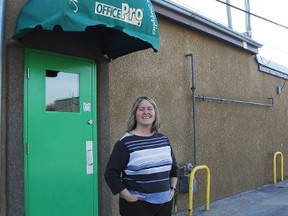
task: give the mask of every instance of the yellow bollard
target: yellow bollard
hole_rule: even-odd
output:
[[[193,168],[190,174],[189,187],[188,207],[188,216],[192,216],[193,212],[193,182],[195,174],[198,170],[206,169],[206,210],[207,212],[210,208],[210,172],[209,168],[205,165],[201,165]]]
[[[282,153],[278,151],[279,152],[275,152],[273,160],[273,175],[274,173],[273,178],[274,184],[276,184],[277,180],[276,164],[276,160],[278,155],[280,155],[281,163],[281,168],[280,172],[281,176],[281,181],[285,180],[284,179],[284,160],[283,155]]]

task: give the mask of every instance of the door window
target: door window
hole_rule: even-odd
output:
[[[79,74],[75,73],[71,73],[65,72],[60,71],[46,70],[46,107],[46,111],[69,112],[79,112]]]

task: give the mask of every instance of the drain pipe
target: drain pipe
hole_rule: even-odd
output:
[[[194,142],[194,162],[193,166],[196,166],[197,164],[197,135],[196,130],[197,132],[196,123],[196,103],[195,99],[196,99],[195,93],[196,89],[194,75],[194,55],[192,53],[184,55],[187,57],[191,57],[192,73],[192,89],[191,87],[192,93],[192,99],[193,117],[193,124]]]
[[[195,95],[196,99],[200,99],[204,101],[207,100],[213,101],[217,101],[221,103],[223,102],[230,103],[237,103],[250,105],[265,106],[270,107],[274,107],[274,99],[273,97],[267,98],[272,102],[268,104],[269,103],[260,103],[252,101],[244,101],[232,99],[228,99],[212,97],[202,96],[196,96]]]
[[[2,180],[2,81],[3,63],[3,48],[4,50],[3,41],[4,29],[5,11],[5,0],[1,0],[3,1],[0,1],[0,40],[0,180]]]

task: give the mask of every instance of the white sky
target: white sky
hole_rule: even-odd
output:
[[[250,12],[284,26],[287,28],[281,27],[251,15],[251,19],[252,39],[263,45],[263,47],[259,49],[259,55],[269,60],[288,67],[288,0],[250,0]],[[170,0],[189,8],[196,12],[201,14],[213,20],[228,26],[226,5],[214,0]],[[240,33],[246,32],[245,21],[245,13],[231,7],[233,29]],[[245,0],[230,0],[230,4],[245,10]],[[226,0],[221,0],[222,2],[226,2]]]

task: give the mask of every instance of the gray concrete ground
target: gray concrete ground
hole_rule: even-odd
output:
[[[205,210],[205,206],[200,206],[193,209],[193,216],[288,216],[288,180],[274,184],[268,184],[252,190],[245,192],[226,198],[210,203],[210,210],[208,211]],[[173,216],[188,216],[188,211],[184,211],[173,214]]]

